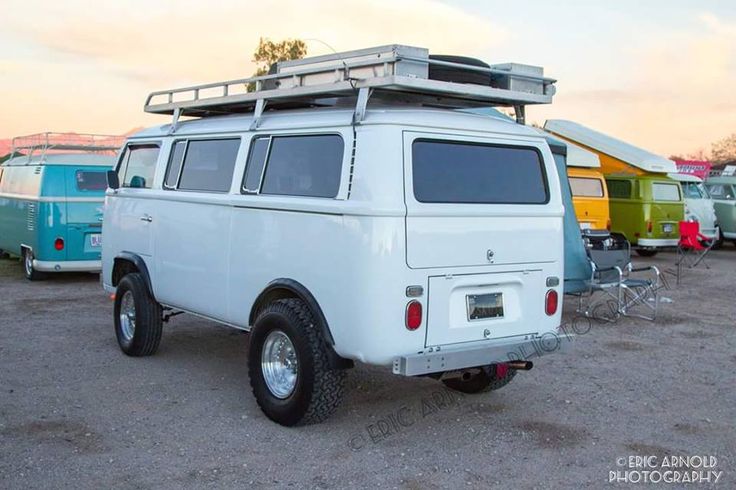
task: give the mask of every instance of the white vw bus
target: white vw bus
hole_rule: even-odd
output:
[[[173,123],[145,130],[129,138],[109,179],[103,228],[103,285],[115,295],[114,320],[119,347],[129,356],[153,355],[161,338],[162,320],[182,311],[250,332],[249,371],[253,393],[268,418],[285,425],[318,422],[334,412],[342,395],[345,372],[355,361],[390,367],[397,376],[433,376],[453,388],[471,394],[505,386],[518,370],[531,368],[530,359],[558,349],[570,340],[559,332],[563,268],[563,205],[552,155],[542,135],[522,125],[454,110],[483,105],[518,105],[550,102],[554,83],[532,67],[509,65],[488,68],[432,59],[423,48],[390,46],[278,64],[276,75],[155,93],[145,103],[148,112],[174,115]],[[251,81],[257,84],[255,93],[234,93]],[[180,115],[199,117],[182,123]]]

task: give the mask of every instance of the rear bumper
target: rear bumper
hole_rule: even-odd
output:
[[[83,261],[47,261],[33,260],[33,268],[41,272],[101,272],[101,260]]]
[[[566,350],[573,343],[574,335],[559,333],[549,332],[540,336],[509,339],[501,341],[490,341],[486,344],[463,348],[438,348],[432,352],[426,352],[397,357],[393,362],[393,373],[405,376],[416,376],[481,366],[515,360],[527,360],[549,354]]]
[[[722,232],[723,237],[729,239],[736,239],[736,232]]]
[[[679,239],[675,238],[669,239],[665,239],[639,238],[636,244],[640,247],[649,247],[653,248],[670,247],[675,247],[678,245]]]

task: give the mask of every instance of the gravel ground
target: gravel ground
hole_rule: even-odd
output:
[[[339,412],[322,425],[288,429],[268,421],[250,394],[246,366],[247,335],[188,316],[176,317],[166,326],[159,354],[149,358],[131,359],[120,353],[113,335],[111,302],[100,288],[96,277],[88,274],[56,276],[36,284],[24,280],[18,261],[0,260],[0,488],[98,488],[263,487],[325,488],[340,487],[437,488],[547,488],[602,487],[620,458],[632,455],[716,455],[721,488],[736,488],[736,337],[735,320],[736,250],[730,245],[710,255],[711,270],[689,270],[680,287],[663,293],[671,302],[662,303],[658,322],[624,319],[615,324],[595,324],[567,353],[541,358],[532,371],[520,373],[508,387],[490,394],[461,396],[447,391],[436,380],[395,378],[387,369],[359,366],[348,374],[350,389]],[[676,256],[662,253],[649,261],[670,269]],[[565,319],[571,322],[574,303],[567,300]]]

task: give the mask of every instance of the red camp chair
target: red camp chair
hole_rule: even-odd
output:
[[[695,267],[702,262],[708,270],[709,268],[708,264],[704,261],[706,255],[712,248],[714,241],[709,239],[700,232],[700,226],[698,222],[690,221],[680,221],[679,226],[680,238],[677,249],[678,255],[678,259],[677,263],[678,271],[677,277],[679,282],[682,265],[685,265],[690,268]]]

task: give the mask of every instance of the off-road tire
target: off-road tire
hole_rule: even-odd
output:
[[[43,280],[46,276],[44,273],[37,270],[33,267],[32,262],[34,258],[32,251],[24,247],[22,251],[21,262],[23,267],[24,273],[25,278],[31,281]]]
[[[658,252],[657,250],[641,249],[637,248],[636,251],[639,256],[644,257],[651,257],[655,256]]]
[[[480,372],[474,375],[468,380],[465,381],[460,378],[452,378],[441,381],[449,388],[467,394],[473,394],[487,392],[499,389],[509,384],[516,374],[516,370],[512,369],[508,369],[505,375],[501,377],[496,376],[496,364],[482,367]]]
[[[152,356],[158,349],[162,335],[162,307],[152,296],[144,278],[140,273],[129,273],[124,276],[118,284],[115,296],[114,309],[114,320],[116,337],[121,350],[127,355],[135,357]],[[127,290],[132,293],[135,309],[135,329],[131,339],[126,339],[122,330],[120,314],[122,300]]]
[[[301,299],[289,298],[275,301],[267,305],[259,311],[251,333],[248,358],[248,368],[251,386],[257,402],[264,413],[272,420],[284,426],[304,425],[321,422],[333,414],[342,401],[346,371],[330,367],[327,344],[314,316],[306,304]],[[287,336],[293,345],[298,361],[296,384],[291,394],[282,400],[273,394],[266,383],[262,368],[262,354],[266,337],[274,330],[279,330]]]

